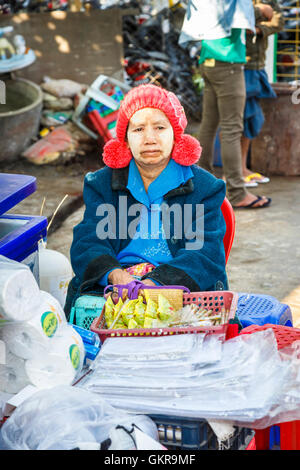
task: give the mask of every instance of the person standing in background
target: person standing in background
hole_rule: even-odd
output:
[[[215,138],[217,130],[220,126],[221,154],[224,174],[226,180],[228,197],[234,208],[260,208],[268,206],[272,202],[270,198],[257,196],[247,191],[242,172],[241,138],[243,130],[243,119],[246,96],[244,73],[244,64],[246,60],[245,35],[245,30],[239,29],[233,29],[230,36],[222,39],[202,41],[200,60],[200,72],[205,82],[203,97],[203,111],[199,134],[203,150],[200,166],[213,174],[213,155]]]
[[[262,98],[276,98],[276,95],[268,80],[267,74],[265,70],[266,52],[268,45],[268,37],[273,34],[280,32],[284,26],[284,19],[280,8],[276,0],[262,2],[257,0],[253,0],[255,15],[256,37],[251,30],[247,30],[246,39],[246,58],[247,62],[245,65],[246,101],[244,113],[244,131],[241,139],[242,161],[242,167],[243,175],[246,187],[253,187],[258,186],[258,183],[265,183],[269,182],[269,178],[247,168],[247,159],[251,140],[255,138],[260,132],[264,122],[264,116],[259,101]]]
[[[250,28],[255,34],[255,18],[252,0],[192,0],[188,5],[179,41],[179,45],[191,41],[201,41],[201,47],[199,63],[200,67],[200,72],[204,80],[203,106],[202,119],[198,138],[203,148],[202,155],[199,165],[206,170],[213,174],[213,162],[214,144],[217,130],[220,126],[221,153],[228,198],[234,208],[238,209],[242,208],[253,209],[265,207],[270,204],[271,198],[257,196],[249,192],[245,186],[242,170],[241,139],[243,128],[243,119],[246,96],[244,73],[244,65],[246,61],[246,30]]]

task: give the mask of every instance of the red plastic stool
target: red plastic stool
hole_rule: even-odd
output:
[[[291,344],[295,341],[300,339],[300,329],[279,325],[267,324],[262,326],[256,325],[252,325],[242,330],[239,334],[250,334],[259,331],[265,330],[269,328],[273,329],[277,342],[277,346],[279,350]],[[300,420],[287,422],[277,424],[280,428],[280,450],[300,450]],[[271,427],[263,429],[255,430],[255,434],[256,450],[269,450],[270,432]]]

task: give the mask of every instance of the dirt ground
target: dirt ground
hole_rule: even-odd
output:
[[[300,230],[300,177],[288,177],[272,176],[269,184],[262,184],[252,190],[254,194],[265,195],[272,197],[272,203],[270,207],[258,210],[243,210],[235,211],[236,221],[236,230],[235,237],[227,267],[230,289],[240,293],[268,294],[289,305],[293,315],[293,323],[295,327],[300,327],[300,247],[299,239]],[[57,250],[69,257],[69,251],[72,240],[73,228],[82,218],[84,209],[82,197],[83,175],[89,171],[94,171],[101,166],[100,158],[94,158],[64,166],[36,166],[23,161],[0,167],[0,172],[9,173],[23,173],[36,176],[37,180],[37,191],[10,211],[14,213],[36,215],[40,214],[44,199],[43,213],[50,221],[55,210],[64,197],[68,196],[58,211],[51,224],[48,236],[48,248]]]

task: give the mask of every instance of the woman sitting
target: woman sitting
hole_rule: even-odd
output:
[[[201,148],[197,139],[183,133],[188,122],[178,98],[171,92],[153,85],[142,85],[132,89],[121,103],[116,128],[117,138],[110,141],[104,146],[103,161],[107,166],[85,177],[83,195],[86,207],[83,219],[75,228],[70,252],[72,265],[75,275],[69,286],[65,309],[67,316],[79,295],[90,294],[102,295],[106,284],[126,284],[139,277],[147,285],[182,285],[193,291],[222,290],[228,288],[225,266],[225,255],[223,241],[226,227],[221,208],[225,195],[225,183],[196,165],[201,155]]]

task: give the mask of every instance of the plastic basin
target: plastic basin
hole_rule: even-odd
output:
[[[42,92],[39,86],[28,80],[18,78],[5,81],[6,89],[6,103],[0,105],[0,139],[1,143],[0,154],[0,161],[13,161],[18,159],[23,151],[31,144],[31,139],[38,134],[40,122],[42,106]]]

